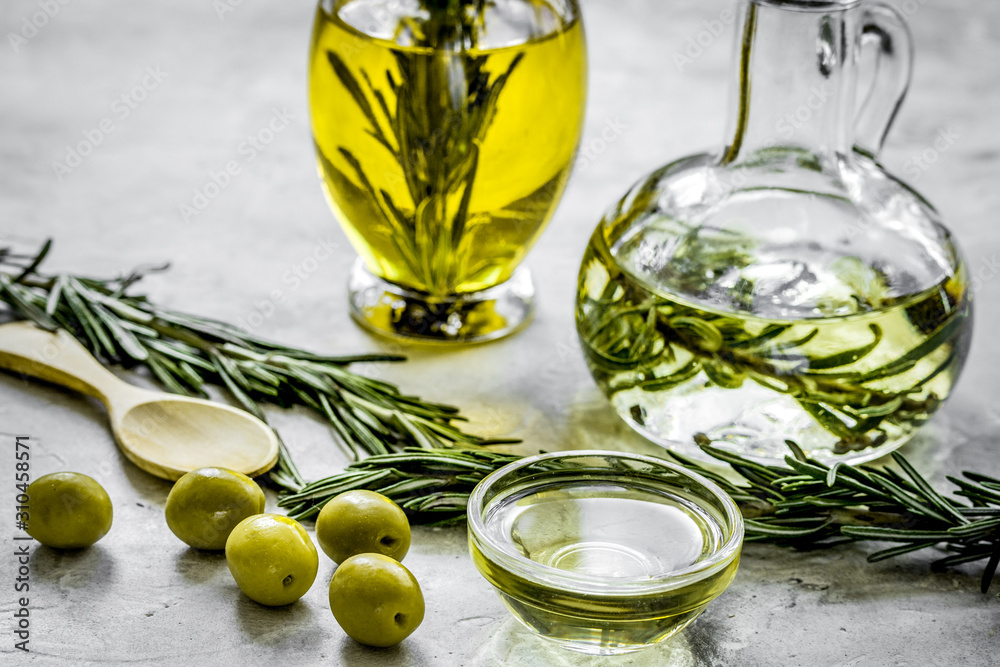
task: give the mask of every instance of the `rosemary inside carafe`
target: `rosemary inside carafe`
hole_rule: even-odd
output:
[[[726,307],[697,302],[631,274],[608,247],[599,228],[584,258],[578,291],[577,324],[587,361],[597,381],[622,416],[639,431],[665,444],[691,441],[736,449],[763,458],[781,458],[785,438],[795,438],[810,455],[830,459],[840,455],[865,456],[880,446],[904,441],[935,412],[949,393],[967,353],[969,304],[964,267],[938,284],[913,295],[893,298],[878,273],[855,259],[843,258],[834,263],[840,279],[824,288],[870,301],[849,315],[798,318],[755,315],[752,300],[758,286],[742,275],[726,294]],[[674,263],[688,262],[681,285],[689,295],[713,283],[725,268],[752,262],[733,233],[728,244],[715,237],[709,250],[677,252]]]

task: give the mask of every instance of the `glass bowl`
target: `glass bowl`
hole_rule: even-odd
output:
[[[485,478],[472,493],[468,508],[470,550],[477,569],[492,584],[515,617],[530,630],[568,649],[591,654],[629,653],[656,644],[687,626],[731,583],[738,566],[745,527],[737,504],[713,482],[676,464],[649,456],[603,451],[575,451],[540,455],[512,463]]]

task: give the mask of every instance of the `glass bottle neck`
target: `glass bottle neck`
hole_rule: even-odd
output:
[[[853,144],[859,12],[857,3],[814,3],[773,0],[745,0],[740,8],[734,64],[728,135],[730,139],[722,163],[731,164],[760,160],[762,151],[776,148],[805,150],[816,156],[850,153]]]

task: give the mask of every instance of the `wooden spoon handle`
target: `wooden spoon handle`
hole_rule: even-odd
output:
[[[121,391],[123,383],[106,369],[69,333],[62,331],[51,333],[27,322],[17,322],[0,325],[0,367],[61,385],[79,392],[102,399],[107,402],[111,395]]]

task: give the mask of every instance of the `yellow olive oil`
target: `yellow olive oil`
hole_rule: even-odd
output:
[[[576,309],[577,326],[589,368],[621,416],[636,430],[661,445],[697,451],[693,443],[710,443],[761,460],[780,461],[789,451],[785,440],[794,440],[808,455],[821,460],[867,461],[899,445],[932,416],[951,391],[966,357],[972,327],[966,326],[970,307],[965,267],[960,264],[954,276],[918,293],[898,298],[890,296],[878,272],[847,256],[822,264],[834,267],[831,274],[817,281],[812,268],[799,268],[810,289],[825,290],[810,301],[832,314],[810,317],[774,316],[754,297],[770,279],[774,294],[787,300],[800,278],[778,269],[759,268],[756,286],[741,276],[726,291],[718,290],[719,278],[740,262],[717,253],[677,252],[673,263],[662,270],[684,290],[640,278],[643,248],[638,236],[620,241],[612,252],[600,227],[593,237],[582,264]],[[698,300],[690,294],[712,294],[716,288],[719,298]]]
[[[506,567],[503,560],[484,556],[473,539],[470,543],[476,566],[499,591],[505,604],[521,621],[545,637],[574,650],[595,653],[624,653],[661,641],[688,625],[729,585],[739,564],[738,551],[731,560],[685,579],[685,573],[719,552],[728,537],[718,511],[685,494],[681,487],[657,489],[648,481],[633,485],[624,471],[620,482],[596,481],[588,484],[556,477],[544,488],[533,487],[529,494],[514,488],[494,501],[484,519],[486,534],[505,547],[510,556],[530,560],[555,571],[549,586],[545,569],[535,568],[531,579],[518,572],[519,566]],[[581,575],[581,583],[574,587],[561,574]]]
[[[412,21],[401,21],[394,35],[370,34],[350,10],[352,2],[320,3],[311,48],[309,81],[312,128],[326,194],[350,240],[375,276],[428,295],[450,295],[480,291],[507,280],[549,220],[568,179],[583,123],[586,66],[583,31],[578,17],[561,23],[556,16],[546,34],[514,33],[498,45],[479,46],[483,41],[445,48],[428,47],[436,27],[411,28]]]

